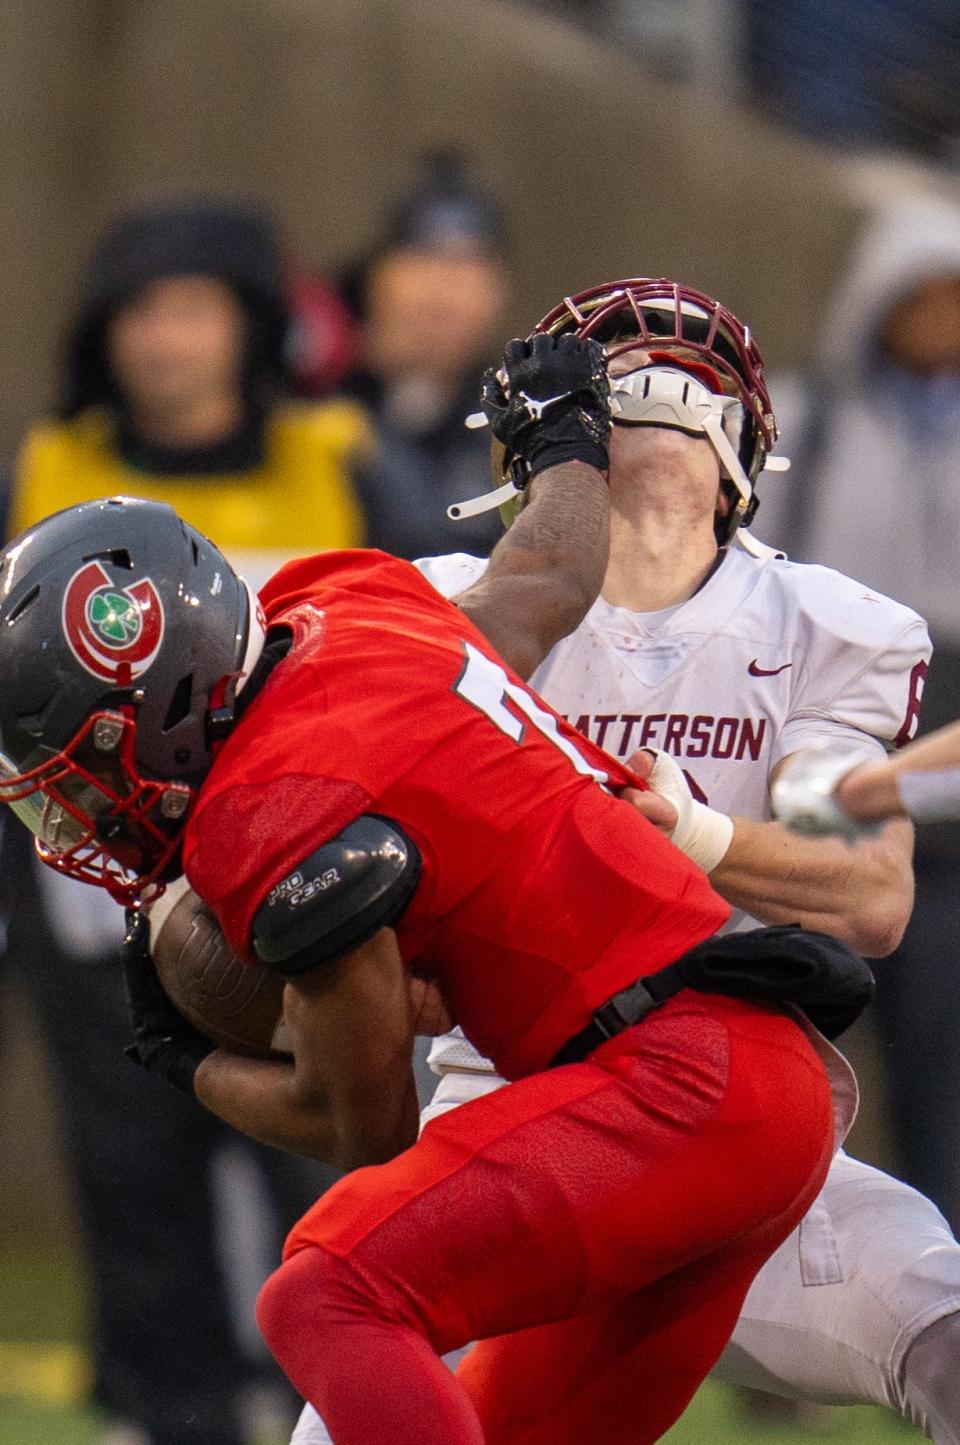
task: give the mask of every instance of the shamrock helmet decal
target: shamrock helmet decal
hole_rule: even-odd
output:
[[[72,652],[84,668],[98,678],[110,682],[135,679],[147,670],[158,654],[164,633],[164,613],[159,593],[150,578],[144,578],[126,586],[117,583],[99,561],[91,561],[78,570],[70,580],[64,594],[62,612],[63,632]]]

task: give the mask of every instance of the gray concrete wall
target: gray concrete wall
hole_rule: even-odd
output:
[[[51,399],[58,328],[80,260],[95,231],[117,206],[186,189],[259,194],[275,206],[294,248],[320,266],[343,258],[371,238],[384,195],[396,191],[419,149],[438,142],[461,144],[500,190],[514,217],[518,288],[511,321],[521,331],[566,291],[628,273],[677,275],[744,309],[777,366],[801,357],[815,319],[795,298],[821,292],[841,260],[855,218],[837,161],[732,109],[656,84],[625,58],[547,18],[496,0],[194,0],[188,6],[153,0],[0,0],[0,134],[4,151],[0,235],[0,455],[8,458],[27,420]]]

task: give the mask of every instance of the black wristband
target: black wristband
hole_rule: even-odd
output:
[[[581,442],[547,445],[538,450],[529,465],[529,475],[531,479],[547,469],[570,462],[579,462],[592,467],[605,474],[609,466],[608,452],[604,448],[585,439]]]

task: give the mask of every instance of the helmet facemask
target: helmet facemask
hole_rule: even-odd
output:
[[[763,376],[763,359],[748,329],[722,304],[702,293],[663,279],[636,279],[600,286],[563,301],[536,328],[554,335],[569,330],[604,342],[608,361],[630,350],[643,349],[650,353],[654,372],[659,366],[690,373],[692,410],[685,410],[679,388],[664,377],[661,420],[648,416],[641,424],[675,426],[694,435],[705,435],[717,454],[723,486],[730,504],[727,516],[717,516],[715,527],[718,543],[727,544],[739,527],[749,527],[759,503],[753,486],[779,433]],[[708,404],[705,393],[717,396],[716,406]],[[674,405],[680,407],[679,416],[668,414]],[[775,469],[783,469],[783,459],[775,459]],[[614,425],[619,421],[614,401]]]
[[[20,770],[0,753],[0,801],[8,804],[35,836],[38,857],[67,876],[104,887],[120,904],[131,905],[166,875],[178,853],[195,790],[181,783],[144,779],[137,769],[135,707],[124,707],[94,712],[62,750]]]

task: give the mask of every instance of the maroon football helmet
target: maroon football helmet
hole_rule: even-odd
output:
[[[749,331],[725,306],[701,292],[666,279],[637,278],[606,283],[567,297],[537,324],[533,333],[562,334],[568,332],[602,343],[608,359],[639,347],[650,353],[649,373],[660,373],[655,383],[642,385],[642,405],[636,406],[637,386],[613,384],[614,393],[631,392],[632,402],[625,405],[623,395],[612,397],[613,423],[670,426],[708,436],[721,464],[721,482],[730,504],[727,514],[716,518],[715,531],[719,545],[728,543],[740,527],[749,527],[759,504],[753,484],[763,468],[786,471],[789,461],[767,456],[779,433],[764,380],[762,356]],[[492,454],[492,493],[447,508],[453,519],[498,507],[507,527],[523,505],[528,474],[526,464],[494,442]],[[677,405],[677,372],[690,376],[690,394],[699,400],[699,406]],[[467,426],[486,424],[483,412],[468,419]],[[742,544],[755,551],[763,545],[742,536]]]
[[[566,298],[539,322],[534,331],[557,334],[569,331],[604,342],[608,358],[639,344],[663,352],[679,347],[693,352],[716,373],[732,382],[745,412],[745,441],[749,438],[751,456],[742,458],[745,469],[753,480],[761,468],[764,456],[777,439],[778,431],[764,379],[762,356],[749,330],[726,307],[704,293],[668,280],[639,278],[603,284]]]

